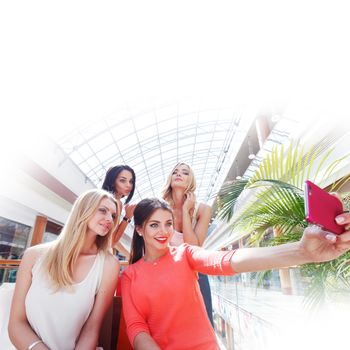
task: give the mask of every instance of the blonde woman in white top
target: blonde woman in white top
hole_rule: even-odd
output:
[[[188,164],[181,162],[174,167],[169,175],[162,193],[163,199],[168,202],[173,210],[174,222],[174,232],[170,244],[176,246],[186,243],[197,246],[202,246],[207,236],[209,224],[211,217],[211,209],[207,204],[197,202],[195,194],[196,186],[196,182],[193,170]],[[209,319],[213,326],[211,293],[207,275],[199,274],[199,284]]]
[[[10,313],[9,330],[10,339],[17,349],[25,349],[36,350],[49,349],[53,350],[96,349],[100,328],[105,314],[111,302],[116,286],[119,269],[119,264],[117,260],[110,252],[111,237],[117,223],[118,211],[118,206],[113,196],[103,190],[89,190],[80,196],[74,204],[65,226],[56,241],[28,248],[23,257],[17,276],[17,280]]]

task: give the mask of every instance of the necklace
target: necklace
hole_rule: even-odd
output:
[[[146,262],[146,263],[151,265],[156,266],[161,258],[162,257],[159,257],[153,260],[149,261],[144,258],[146,257],[143,257],[144,262]]]
[[[159,257],[152,260],[146,260],[145,256],[143,256],[143,259],[145,263],[155,266],[158,265],[158,264],[161,258],[162,259],[166,254],[167,256],[168,250],[166,253],[160,256]]]
[[[144,259],[144,261],[148,264],[155,266],[159,263],[158,262],[159,258],[157,259],[152,261],[148,261]]]

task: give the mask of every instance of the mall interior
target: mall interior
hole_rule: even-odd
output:
[[[2,149],[2,170],[0,188],[0,303],[1,349],[12,349],[6,334],[10,298],[21,258],[26,248],[38,244],[55,240],[59,234],[75,199],[86,190],[100,188],[107,169],[118,164],[126,164],[134,168],[137,178],[132,203],[138,203],[142,198],[160,197],[168,173],[179,161],[191,164],[197,180],[196,199],[209,205],[213,211],[204,247],[211,250],[224,250],[255,245],[268,245],[285,235],[280,225],[241,226],[247,223],[247,208],[257,214],[262,198],[259,190],[275,188],[265,180],[277,180],[286,182],[297,188],[303,201],[303,182],[309,179],[328,191],[338,191],[344,198],[344,205],[348,205],[350,189],[350,131],[348,123],[327,111],[281,107],[251,108],[216,108],[187,104],[175,103],[153,107],[122,108],[106,117],[83,123],[78,127],[41,135],[38,131],[30,142],[11,149]],[[215,332],[222,349],[234,350],[304,349],[346,348],[343,342],[345,338],[334,337],[332,326],[349,312],[349,278],[337,284],[340,269],[343,277],[349,276],[348,260],[344,260],[341,267],[324,268],[322,292],[311,294],[315,281],[315,269],[302,269],[298,266],[260,273],[245,273],[228,277],[209,276],[211,291]],[[116,297],[105,318],[100,340],[104,349],[128,349],[127,340],[123,332],[120,319],[120,297]],[[127,259],[134,227],[131,220],[120,242],[122,247],[117,255],[124,269],[127,265]],[[238,183],[245,184],[235,201],[227,199]],[[301,220],[293,228],[305,227],[306,221]],[[259,186],[248,186],[258,180],[266,182]]]

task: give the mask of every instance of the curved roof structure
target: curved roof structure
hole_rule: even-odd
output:
[[[67,155],[97,187],[100,187],[106,172],[110,167],[120,164],[127,164],[135,170],[137,178],[135,194],[133,200],[137,202],[144,197],[159,196],[168,175],[172,168],[180,161],[186,162],[193,167],[197,182],[197,197],[199,201],[210,202],[220,188],[231,165],[240,140],[245,136],[254,116],[242,118],[242,114],[229,108],[225,109],[202,108],[176,103],[158,107],[121,110],[105,118],[81,126],[76,130],[58,139],[58,143]]]

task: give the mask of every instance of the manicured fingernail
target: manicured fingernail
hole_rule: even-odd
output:
[[[335,242],[336,240],[336,236],[332,234],[328,234],[324,237],[326,237],[326,239],[332,242]]]
[[[339,224],[343,223],[345,221],[344,217],[340,216],[339,216],[335,218],[336,222]]]

